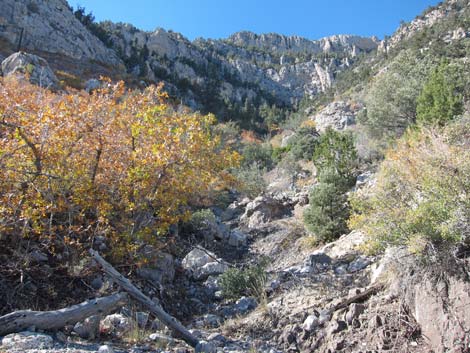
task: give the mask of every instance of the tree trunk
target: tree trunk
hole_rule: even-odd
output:
[[[98,252],[97,252],[90,248],[90,253],[97,263],[101,266],[105,273],[109,275],[120,287],[129,293],[131,297],[138,301],[148,308],[153,314],[169,328],[179,335],[186,342],[193,347],[195,347],[199,344],[199,340],[188,331],[183,325],[170,315],[164,311],[162,307],[154,302],[136,287],[126,278],[122,275],[100,256]]]
[[[37,329],[44,330],[56,330],[68,325],[72,325],[94,315],[107,313],[112,311],[120,306],[126,301],[127,295],[124,293],[118,293],[113,295],[106,297],[89,300],[79,304],[66,308],[54,311],[17,311],[0,317],[0,336],[21,331],[33,326]]]

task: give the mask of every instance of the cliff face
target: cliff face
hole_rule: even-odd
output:
[[[336,36],[314,41],[295,36],[289,37],[276,34],[257,35],[250,32],[239,32],[224,40],[211,40],[197,39],[192,43],[179,34],[158,29],[153,32],[143,32],[127,24],[104,23],[103,26],[109,34],[112,47],[123,56],[132,71],[151,80],[163,79],[179,88],[182,82],[187,84],[184,94],[191,102],[197,102],[198,90],[216,92],[222,100],[241,102],[247,97],[272,96],[278,101],[288,104],[307,95],[314,96],[331,86],[336,73],[349,67],[358,55],[375,50],[380,42],[374,38],[364,38],[353,36]]]
[[[60,54],[76,59],[89,59],[112,65],[118,65],[122,63],[114,51],[109,49],[97,38],[88,31],[74,16],[65,0],[1,0],[0,5],[0,36],[12,43],[18,43],[21,31],[24,30],[23,41],[23,47],[28,49]]]

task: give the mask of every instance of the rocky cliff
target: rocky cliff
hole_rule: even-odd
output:
[[[337,72],[349,67],[359,54],[375,50],[379,42],[376,38],[364,38],[353,36],[335,36],[314,41],[295,36],[290,37],[276,34],[259,35],[249,32],[239,32],[224,40],[211,40],[197,39],[192,43],[179,34],[158,29],[153,32],[144,32],[126,24],[106,23],[102,25],[110,35],[110,41],[117,52],[122,54],[131,71],[150,80],[164,79],[181,89],[182,83],[186,84],[186,97],[191,97],[197,100],[198,91],[215,89],[222,100],[240,102],[247,98],[251,99],[273,95],[276,100],[289,104],[301,98],[306,94],[312,96],[329,88]]]
[[[32,50],[61,54],[76,59],[90,59],[113,65],[118,65],[122,63],[116,53],[108,48],[97,38],[88,31],[74,16],[66,0],[1,0],[0,5],[0,37],[16,45],[20,39],[21,31],[24,30],[22,43],[23,47]]]

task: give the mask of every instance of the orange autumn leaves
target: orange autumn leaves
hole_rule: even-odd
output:
[[[84,92],[56,94],[14,79],[3,79],[0,84],[0,234],[47,237],[54,238],[60,236],[66,240],[80,242],[85,241],[98,234],[129,240],[142,234],[154,234],[165,232],[170,226],[187,216],[187,205],[205,196],[212,186],[227,178],[226,169],[237,165],[239,158],[238,154],[224,147],[219,138],[210,131],[215,117],[186,111],[177,111],[166,103],[166,94],[158,87],[151,86],[143,91],[127,91],[122,83],[107,82],[104,87],[90,95]]]

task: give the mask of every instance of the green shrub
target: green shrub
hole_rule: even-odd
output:
[[[329,127],[319,139],[313,154],[313,161],[320,174],[322,170],[332,169],[351,186],[353,186],[355,182],[357,166],[357,152],[354,145],[354,140],[352,134],[336,131]]]
[[[349,217],[349,206],[346,193],[355,184],[356,178],[356,171],[357,155],[351,134],[339,133],[329,128],[320,138],[314,153],[313,159],[318,172],[318,179],[319,183],[311,190],[309,197],[309,206],[304,212],[304,222],[307,229],[315,236],[317,240],[325,242],[333,240],[337,238],[348,231],[347,220]]]
[[[422,91],[417,100],[417,121],[421,123],[443,125],[462,113],[463,109],[463,99],[461,94],[462,88],[459,84],[460,71],[458,67],[449,65],[445,60],[441,65],[436,68],[430,75],[424,86]]]
[[[307,160],[311,159],[318,141],[319,135],[317,131],[314,127],[300,127],[296,132],[289,140],[289,145],[290,151],[297,161],[302,159]]]
[[[243,296],[251,296],[262,299],[265,294],[265,287],[267,279],[266,268],[266,262],[262,260],[261,264],[251,266],[245,269],[241,269],[231,268],[219,277],[219,281],[223,296],[229,299],[237,299]]]
[[[198,230],[206,228],[209,224],[214,223],[216,222],[216,218],[213,212],[209,209],[204,209],[196,211],[191,215],[191,218],[188,223],[194,229]]]
[[[250,143],[245,146],[242,151],[243,161],[242,163],[244,167],[250,166],[254,163],[258,164],[260,167],[270,169],[273,167],[273,163],[272,156],[273,151],[272,146],[268,143]]]
[[[277,147],[273,148],[272,157],[273,162],[278,163],[279,163],[286,154],[290,151],[290,147],[288,146],[284,147]]]
[[[304,212],[304,222],[308,230],[313,233],[317,240],[323,242],[332,241],[348,231],[347,221],[349,217],[349,207],[346,192],[347,181],[336,173],[332,168],[321,172],[320,176],[322,181],[315,186],[311,191],[309,197],[309,206]]]
[[[243,167],[233,172],[235,176],[238,181],[238,185],[237,190],[241,193],[251,198],[255,197],[262,193],[267,187],[266,181],[264,180],[263,175],[266,171],[266,169],[262,168],[258,163],[254,163],[248,166]]]
[[[420,57],[411,50],[404,50],[391,62],[383,72],[376,76],[370,87],[366,91],[365,99],[366,107],[366,112],[359,117],[360,123],[367,126],[373,135],[382,138],[385,136],[394,136],[401,135],[409,125],[415,123],[417,99],[426,80],[430,69],[432,69],[433,63],[431,59],[427,57]]]
[[[470,122],[466,120],[443,130],[435,128],[409,132],[398,142],[396,147],[389,150],[379,172],[375,186],[367,194],[357,193],[352,198],[354,214],[350,221],[350,225],[363,231],[369,238],[368,248],[372,251],[380,251],[391,245],[407,245],[413,252],[430,255],[438,255],[437,249],[446,249],[461,241],[469,242],[470,224],[470,199],[467,194],[470,189]]]

